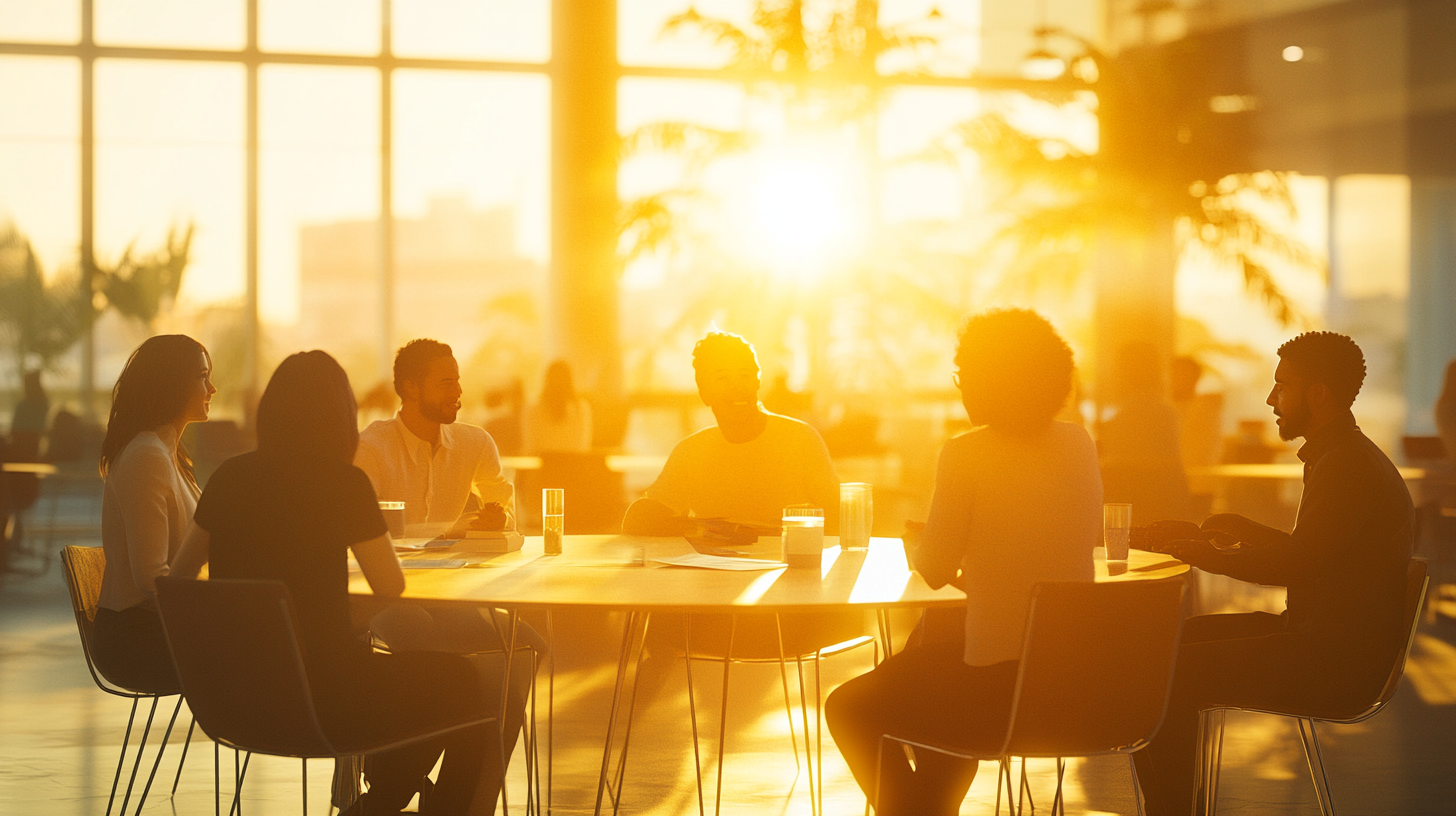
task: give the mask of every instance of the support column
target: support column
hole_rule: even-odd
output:
[[[1415,435],[1430,435],[1435,433],[1433,412],[1448,361],[1456,358],[1456,259],[1456,177],[1412,176],[1411,181],[1411,246],[1410,265],[1411,283],[1408,302],[1409,327],[1407,352],[1406,393],[1407,401],[1406,432]]]
[[[569,360],[580,386],[602,395],[617,395],[621,389],[617,243],[617,112],[617,0],[556,0],[553,11],[552,84],[552,192],[548,343],[549,354]]]
[[[394,331],[395,273],[395,228],[392,204],[392,87],[393,73],[392,50],[392,0],[384,0],[381,4],[381,53],[386,62],[381,70],[379,236],[379,323],[378,374],[382,381],[390,381],[395,343]]]
[[[79,262],[81,278],[80,295],[89,301],[83,308],[94,309],[95,252],[94,237],[94,0],[81,0],[82,38],[80,112],[80,253]],[[89,321],[81,343],[79,398],[82,416],[89,424],[97,419],[94,401],[95,381],[95,319]]]
[[[245,295],[243,320],[245,336],[244,367],[242,382],[242,406],[247,427],[253,430],[257,403],[260,396],[259,377],[261,338],[261,327],[259,305],[258,217],[259,205],[259,115],[257,41],[258,19],[258,0],[247,0],[247,37],[245,147]]]

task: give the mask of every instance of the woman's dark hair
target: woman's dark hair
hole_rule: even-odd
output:
[[[548,415],[557,422],[564,420],[571,405],[577,401],[577,395],[569,363],[563,360],[556,360],[551,363],[546,370],[539,404],[544,406]]]
[[[1061,409],[1071,391],[1074,366],[1072,351],[1048,321],[1033,311],[1022,309],[998,309],[980,313],[969,318],[961,332],[955,360],[964,401],[972,422],[1013,430],[1033,430],[1049,424]]]
[[[258,451],[302,458],[320,458],[352,463],[359,442],[356,401],[346,373],[330,355],[320,350],[295,353],[285,359],[274,372],[260,399],[257,411]]]
[[[112,465],[138,433],[153,430],[177,420],[185,409],[198,376],[198,353],[202,354],[210,368],[211,360],[205,348],[197,341],[185,335],[158,335],[145,341],[131,354],[113,389],[111,407],[99,461],[100,472],[104,478]],[[190,457],[179,440],[176,450],[176,462],[184,477],[193,488],[197,487]]]

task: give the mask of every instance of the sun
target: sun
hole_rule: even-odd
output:
[[[847,258],[860,244],[864,226],[862,198],[856,182],[859,176],[853,163],[831,150],[817,150],[806,147],[763,149],[749,159],[738,198],[741,249],[755,262],[786,278],[813,280]]]

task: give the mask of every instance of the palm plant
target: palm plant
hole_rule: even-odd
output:
[[[32,359],[48,369],[84,335],[93,318],[88,297],[84,297],[78,275],[63,276],[48,283],[29,240],[13,225],[6,225],[0,232],[0,329],[5,335],[17,377]]]

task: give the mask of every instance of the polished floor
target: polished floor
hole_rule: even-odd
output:
[[[98,692],[88,676],[55,557],[39,575],[5,575],[0,586],[0,814],[104,814],[130,703]],[[1456,623],[1444,618],[1423,625],[1407,676],[1391,708],[1364,724],[1321,730],[1336,805],[1342,814],[1456,814]],[[591,813],[622,622],[619,616],[558,618],[554,623],[561,662],[555,676],[554,761],[551,766],[550,811],[563,814]],[[721,812],[735,814],[812,814],[802,743],[796,768],[777,665],[733,666]],[[685,673],[681,661],[652,654],[645,660],[620,812],[638,814],[698,813]],[[1318,814],[1295,727],[1288,721],[1254,715],[1232,715],[1228,724],[1220,813]],[[144,808],[145,813],[213,814],[213,746],[199,733],[195,736],[175,794],[170,793],[187,717],[185,708]],[[1125,761],[1113,758],[1071,763],[1066,778],[1068,813],[1133,813],[1131,782]],[[256,758],[248,771],[241,809],[250,814],[300,813],[300,761]],[[713,813],[721,667],[699,663],[694,675],[705,782],[704,811]],[[824,737],[825,814],[863,814],[865,803],[825,732]],[[869,668],[872,653],[863,648],[825,661],[825,689]],[[310,813],[328,813],[330,762],[309,762],[307,804]],[[961,813],[992,814],[996,795],[994,766],[985,765]],[[1048,812],[1056,779],[1051,761],[1033,761],[1028,769],[1036,809]],[[1203,601],[1221,609],[1271,603],[1255,590],[1214,586]],[[521,753],[511,767],[510,810],[522,814],[527,794]],[[81,523],[53,539],[42,551],[70,543],[96,545]],[[153,759],[151,747],[131,797],[134,807]],[[544,681],[537,716],[543,744],[546,727]],[[787,681],[797,714],[798,681],[792,670]],[[226,751],[221,776],[232,779],[232,755]],[[44,562],[31,556],[16,565],[40,570]],[[129,780],[123,772],[116,803],[120,804]],[[793,733],[803,740],[803,724],[796,719]]]

